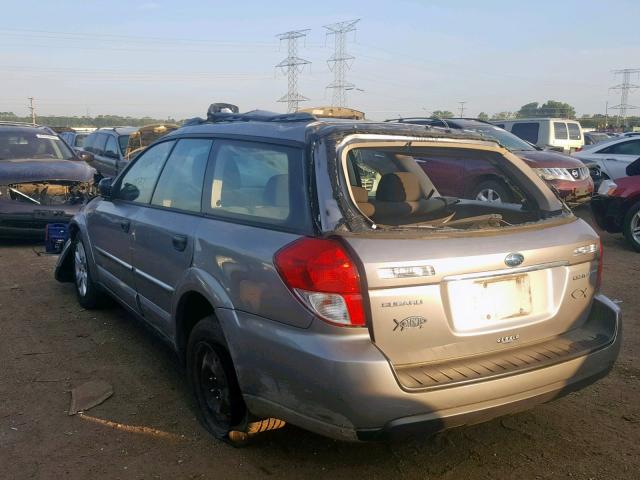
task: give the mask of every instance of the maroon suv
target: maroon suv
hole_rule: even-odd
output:
[[[557,191],[561,198],[571,205],[578,205],[590,200],[595,188],[587,167],[577,159],[561,153],[542,150],[512,134],[496,126],[479,120],[458,118],[450,119],[407,118],[390,121],[417,124],[446,128],[472,131],[497,140],[506,148],[522,159],[535,170],[538,175]],[[485,162],[476,160],[468,161],[464,157],[454,158],[444,158],[440,157],[417,159],[436,186],[441,194],[446,195],[488,201],[512,202],[512,190],[505,184],[504,177],[489,161]]]

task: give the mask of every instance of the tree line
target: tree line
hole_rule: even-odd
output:
[[[53,127],[94,127],[96,128],[118,126],[132,126],[137,127],[151,124],[164,123],[172,123],[176,124],[180,122],[172,118],[162,119],[157,119],[150,117],[143,117],[139,118],[127,116],[109,115],[100,115],[93,117],[84,116],[80,117],[76,116],[37,116],[36,123]],[[12,112],[0,112],[0,121],[21,122],[32,123],[31,116],[21,117]]]
[[[602,129],[623,127],[625,129],[629,129],[640,126],[640,116],[631,116],[626,118],[623,126],[619,118],[615,115],[594,114],[592,115],[586,114],[576,118],[576,112],[574,107],[567,103],[553,100],[549,100],[541,105],[537,102],[531,102],[524,105],[517,111],[507,111],[497,112],[490,115],[485,112],[480,112],[476,118],[484,121],[497,120],[504,120],[522,118],[536,118],[553,117],[574,119],[578,119],[584,128],[593,128]],[[453,112],[446,110],[437,110],[432,112],[431,118],[452,118],[456,116]]]

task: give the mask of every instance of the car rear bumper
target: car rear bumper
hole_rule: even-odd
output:
[[[447,428],[480,422],[557,398],[591,383],[606,375],[617,359],[621,338],[621,316],[619,308],[606,297],[599,295],[595,300],[588,319],[581,328],[586,328],[594,322],[608,327],[611,334],[609,340],[599,348],[584,355],[503,376],[470,383],[453,384],[436,390],[409,391],[400,384],[392,366],[365,334],[357,333],[333,335],[279,325],[264,319],[226,309],[220,317],[231,348],[241,388],[248,407],[255,415],[276,417],[323,435],[344,440],[372,440],[416,434],[425,436]]]

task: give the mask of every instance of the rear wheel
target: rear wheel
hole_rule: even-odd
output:
[[[625,216],[623,224],[623,232],[626,239],[636,251],[640,252],[640,202],[638,202],[629,209]]]
[[[206,429],[218,439],[228,439],[229,432],[239,427],[243,428],[247,418],[247,410],[242,397],[228,349],[221,330],[214,317],[208,316],[197,323],[190,334],[187,349],[187,372],[190,383],[198,404],[202,422]]]
[[[479,183],[472,191],[471,198],[475,200],[490,202],[499,202],[510,203],[512,199],[511,191],[501,182],[496,180],[487,180]]]
[[[74,282],[78,300],[81,306],[86,309],[94,309],[103,305],[106,299],[105,295],[94,281],[92,272],[90,268],[85,247],[82,239],[78,238],[74,245],[73,263],[74,267]]]

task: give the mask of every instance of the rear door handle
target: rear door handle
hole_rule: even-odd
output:
[[[130,229],[131,222],[128,220],[122,220],[120,223],[121,229],[126,233],[128,233]]]
[[[174,248],[178,251],[183,251],[186,249],[187,243],[187,237],[183,235],[175,235],[172,239],[172,243]]]

